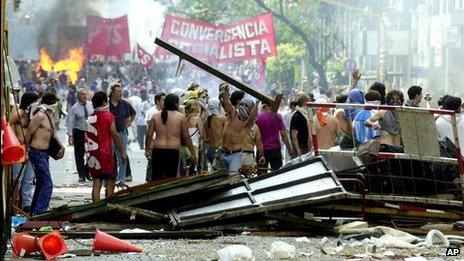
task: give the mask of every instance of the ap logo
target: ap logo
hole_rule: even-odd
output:
[[[445,254],[447,256],[455,256],[460,255],[460,249],[458,248],[447,248]]]

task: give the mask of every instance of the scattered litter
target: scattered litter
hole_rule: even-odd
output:
[[[404,261],[426,261],[429,259],[422,257],[407,257],[409,258],[404,258]]]
[[[393,251],[389,250],[387,252],[386,250],[383,254],[383,256],[392,257],[396,255]]]
[[[326,237],[324,237],[319,243],[319,245],[322,251],[326,254],[333,255],[335,254],[335,250],[329,244],[329,239]]]
[[[438,245],[443,245],[447,247],[450,245],[449,241],[441,231],[434,229],[433,229],[429,231],[425,239],[425,243],[427,246]]]
[[[249,235],[252,233],[248,231],[244,231],[240,234],[243,235]]]
[[[290,259],[294,257],[295,255],[296,250],[295,246],[286,243],[281,241],[276,241],[272,243],[271,248],[271,255],[273,258],[284,259]]]
[[[219,256],[218,260],[221,261],[253,261],[255,260],[252,253],[252,250],[248,247],[244,245],[231,245],[217,251],[218,256]]]
[[[20,215],[15,215],[11,217],[11,224],[13,228],[16,228],[21,225],[25,224],[27,220],[26,219],[26,218]]]
[[[49,232],[53,231],[53,228],[50,226],[45,226],[40,228],[39,227],[39,232]]]
[[[375,244],[367,244],[366,247],[366,252],[371,254],[375,253],[376,249],[377,248]]]
[[[389,235],[383,235],[382,237],[378,238],[371,238],[376,246],[378,247],[397,248],[408,248],[413,249],[411,248],[416,248],[416,245],[414,245],[405,241],[399,239],[399,238]]]
[[[350,232],[354,230],[358,231],[360,229],[367,229],[368,227],[368,226],[367,222],[359,221],[356,221],[352,222],[335,227],[335,231],[336,231],[341,234],[351,234]]]
[[[296,242],[303,242],[310,243],[310,240],[306,237],[297,237],[299,238],[295,238]]]
[[[152,232],[147,230],[135,228],[133,229],[125,229],[120,231],[119,233],[150,233]]]
[[[314,252],[308,252],[310,253],[304,252],[300,252],[299,255],[304,256],[310,256],[314,255]]]

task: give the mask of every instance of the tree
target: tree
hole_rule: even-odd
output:
[[[304,49],[300,46],[295,45],[288,43],[284,43],[277,46],[278,57],[272,57],[267,59],[267,78],[269,82],[280,82],[285,83],[289,86],[293,86],[295,67],[301,57],[304,56]]]
[[[306,4],[308,0],[294,1],[287,3],[283,0],[273,1],[255,0],[258,6],[273,14],[273,16],[281,21],[291,29],[294,33],[300,37],[306,47],[309,63],[317,73],[319,77],[319,84],[324,90],[328,90],[328,84],[325,72],[325,67],[328,60],[332,58],[332,53],[338,42],[336,24],[332,17],[332,7],[314,2],[314,5],[307,9],[303,8]],[[311,23],[308,18],[312,18],[317,23]]]

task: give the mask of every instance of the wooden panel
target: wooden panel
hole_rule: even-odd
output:
[[[431,156],[440,157],[440,152],[438,142],[438,138],[433,115],[427,112],[424,113],[416,111],[399,111],[398,113],[400,121],[404,149],[406,154],[412,154],[424,156]]]

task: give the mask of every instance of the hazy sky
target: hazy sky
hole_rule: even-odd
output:
[[[8,16],[10,27],[10,53],[13,58],[19,58],[22,56],[27,59],[37,59],[39,50],[39,47],[37,43],[38,33],[43,26],[50,30],[56,30],[56,24],[53,26],[42,25],[42,22],[54,17],[53,10],[57,4],[74,8],[83,5],[98,11],[103,18],[114,18],[128,14],[130,40],[132,50],[137,42],[149,52],[153,52],[155,47],[154,42],[155,37],[161,34],[162,24],[163,26],[165,8],[159,2],[152,0],[82,0],[77,1],[73,0],[22,0],[19,12],[13,12],[11,3],[7,6]],[[72,25],[84,25],[86,14],[76,10],[74,19],[69,18],[75,22],[68,22]],[[30,24],[25,24],[21,18],[26,15],[30,15]],[[69,12],[73,14],[75,9]]]

